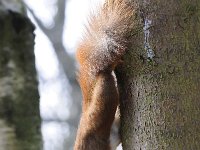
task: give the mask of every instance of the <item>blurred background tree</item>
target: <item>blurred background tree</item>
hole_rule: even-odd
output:
[[[7,1],[2,0],[0,3],[0,118],[1,116],[0,123],[0,146],[2,150],[21,149],[40,149],[41,145],[40,126],[39,106],[39,102],[38,83],[36,77],[35,63],[34,48],[34,39],[35,35],[33,33],[35,27],[31,22],[26,15],[23,5],[20,1]],[[17,137],[16,139],[13,137]]]
[[[49,0],[0,0],[0,34],[1,38],[0,47],[0,114],[2,119],[0,121],[0,149],[5,150],[37,150],[41,149],[46,150],[72,150],[74,142],[80,114],[81,110],[81,93],[76,78],[76,65],[74,57],[74,53],[76,48],[76,43],[80,38],[83,27],[83,23],[87,18],[86,16],[90,9],[91,4],[91,0]],[[30,22],[33,22],[35,26],[34,35],[33,33],[34,25]],[[95,4],[104,0],[97,0]],[[32,20],[30,21],[27,16]]]

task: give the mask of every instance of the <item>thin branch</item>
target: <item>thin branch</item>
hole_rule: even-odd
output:
[[[37,17],[32,9],[24,2],[23,2],[28,11],[29,11],[36,22],[39,27],[40,29],[41,27],[41,31],[42,29],[45,34],[47,34],[50,30],[44,26],[41,20]]]
[[[61,33],[60,34],[64,33],[63,32],[65,19],[65,15],[66,3],[67,0],[58,0],[57,3],[57,7],[58,7],[57,9],[58,11],[55,17],[54,18],[54,24],[55,22],[54,28],[51,29],[54,30]]]

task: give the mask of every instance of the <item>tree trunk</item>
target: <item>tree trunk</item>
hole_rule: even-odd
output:
[[[2,0],[0,3],[0,116],[4,118],[15,127],[15,131],[16,135],[19,140],[19,146],[24,146],[19,149],[27,149],[32,150],[39,149],[40,145],[39,141],[40,137],[39,130],[40,125],[39,108],[39,96],[37,86],[36,74],[34,56],[34,27],[28,18],[21,13],[14,11],[10,8],[6,8]]]
[[[200,149],[200,82],[200,0],[184,0],[180,1],[174,0],[142,0],[138,1],[138,16],[136,20],[140,27],[144,26],[143,31],[132,37],[132,43],[127,54],[124,59],[124,64],[117,69],[117,74],[120,90],[121,101],[120,102],[122,127],[121,125],[122,144],[124,150],[195,150]]]

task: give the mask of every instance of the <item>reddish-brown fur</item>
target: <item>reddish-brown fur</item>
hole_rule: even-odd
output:
[[[82,114],[74,148],[76,150],[110,150],[109,140],[110,132],[119,100],[118,90],[116,86],[115,80],[112,72],[115,68],[121,61],[121,58],[124,54],[126,49],[127,39],[127,35],[130,31],[133,23],[132,19],[134,14],[132,7],[123,0],[106,0],[105,4],[102,7],[95,15],[91,15],[87,29],[84,37],[78,47],[77,54],[77,59],[80,64],[79,76],[79,81],[81,88],[83,96],[83,103]]]

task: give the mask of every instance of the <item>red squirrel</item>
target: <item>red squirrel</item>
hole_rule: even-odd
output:
[[[78,46],[76,56],[79,63],[80,67],[78,74],[78,78],[79,82],[82,92],[83,97],[82,108],[82,113],[75,143],[74,150],[110,150],[111,148],[110,142],[109,138],[110,138],[111,127],[114,120],[117,107],[119,103],[119,95],[115,77],[113,74],[114,69],[118,64],[122,62],[121,57],[125,54],[127,47],[127,36],[131,30],[131,26],[133,23],[133,15],[134,10],[130,4],[125,0],[105,0],[104,5],[98,10],[96,14],[92,14],[89,19],[88,26],[86,26],[86,31],[81,41]]]

